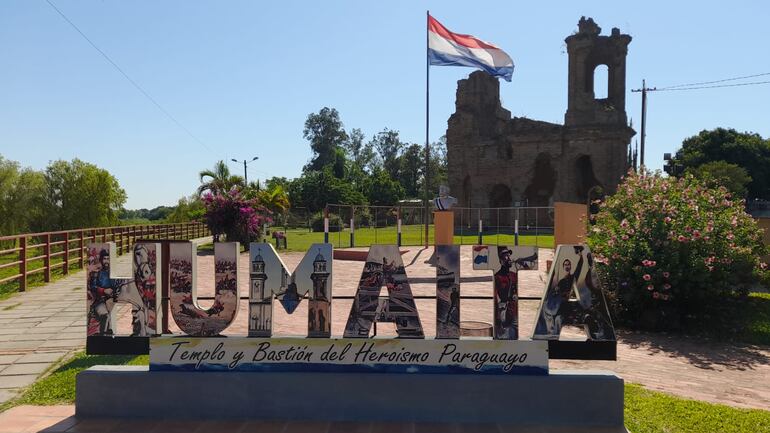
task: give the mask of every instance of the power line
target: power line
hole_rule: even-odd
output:
[[[762,76],[766,76],[770,75],[770,72],[764,73],[757,74],[738,77],[724,79],[712,81],[692,83],[688,84],[682,84],[670,86],[666,86],[660,89],[672,89],[682,87],[700,86],[703,85],[719,83],[723,82],[739,80],[743,79],[754,78]]]
[[[163,113],[173,122],[195,141],[208,150],[213,153],[212,149],[196,136],[162,106],[146,91],[135,81],[115,62],[103,51],[82,31],[50,0],[45,0],[63,19],[79,33],[82,37],[130,83],[143,95]]]
[[[752,82],[746,83],[732,84],[709,86],[686,87],[672,88],[663,88],[647,89],[650,91],[682,91],[686,90],[707,89],[718,88],[733,87],[746,86],[766,84],[770,84],[770,81],[760,81],[758,82]]]

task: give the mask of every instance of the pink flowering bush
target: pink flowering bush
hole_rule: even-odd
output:
[[[588,243],[594,253],[600,275],[610,293],[610,302],[619,321],[627,325],[658,329],[677,329],[682,321],[695,323],[703,319],[713,319],[725,297],[743,294],[765,277],[765,266],[759,259],[765,252],[760,229],[755,222],[745,211],[743,200],[735,200],[725,188],[710,188],[690,175],[680,179],[649,173],[629,173],[616,192],[601,203],[589,226]]]
[[[249,242],[258,240],[261,235],[261,230],[265,223],[271,223],[270,211],[263,207],[258,205],[256,199],[245,199],[237,189],[233,188],[229,192],[216,194],[207,193],[202,196],[205,212],[204,218],[207,225],[216,238],[221,239],[221,235],[225,236],[226,240],[232,242],[239,242],[246,246]]]

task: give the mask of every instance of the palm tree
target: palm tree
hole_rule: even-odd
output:
[[[287,194],[280,185],[276,185],[273,189],[269,190],[261,189],[263,190],[258,191],[257,196],[260,204],[276,214],[283,214],[290,208],[290,203]]]
[[[231,174],[229,169],[223,160],[219,160],[215,165],[213,170],[204,170],[199,173],[201,184],[197,193],[202,194],[207,191],[213,194],[218,194],[226,192],[230,190],[235,186],[243,186],[243,178],[239,176]]]

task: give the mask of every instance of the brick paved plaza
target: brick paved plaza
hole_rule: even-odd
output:
[[[592,368],[613,370],[629,382],[684,397],[741,407],[767,409],[770,405],[770,352],[767,348],[675,336],[619,331],[618,361],[551,361],[551,368]],[[85,342],[85,273],[81,271],[58,281],[0,302],[0,402],[9,399],[20,389],[30,384],[60,358],[83,347]],[[9,422],[24,423],[24,431],[38,431],[47,422],[49,426],[61,423],[60,429],[73,427],[72,406],[45,409],[18,407],[0,415],[0,433],[8,431]],[[435,269],[428,263],[433,248],[405,247],[404,261],[415,295],[430,295],[434,293]],[[464,295],[490,295],[491,289],[490,272],[471,270],[469,245],[462,248],[463,283],[461,290]],[[334,295],[353,295],[361,272],[362,262],[334,260]],[[275,304],[275,333],[283,335],[306,335],[307,303],[301,303],[294,315],[288,316]],[[520,296],[540,296],[545,281],[545,262],[554,255],[551,249],[540,249],[540,270],[521,272]],[[462,320],[491,322],[492,301],[464,300],[462,306]],[[200,295],[213,294],[213,254],[201,254],[198,258],[198,282]],[[352,301],[339,300],[333,303],[332,335],[341,335]],[[435,333],[435,301],[417,300],[420,316],[427,335]],[[521,334],[524,338],[531,333],[537,302],[521,302],[520,311]],[[225,334],[246,335],[246,302],[241,302],[239,316]],[[248,254],[241,254],[239,273],[241,294],[245,295],[248,282]],[[282,258],[288,266],[295,267],[302,258],[302,253],[283,253]],[[287,425],[263,426],[261,431],[295,431],[300,422]],[[317,431],[373,431],[371,424],[361,430],[345,425],[329,429],[329,425]],[[101,431],[120,426],[117,421],[107,426],[76,426],[75,430]],[[128,257],[120,257],[114,266],[120,274],[127,274],[129,265]],[[119,322],[120,329],[124,331],[131,325],[128,309],[124,309]],[[160,431],[194,431],[183,424],[166,425]],[[382,323],[379,327],[379,335],[395,335],[394,326]],[[467,426],[462,431],[498,431],[496,426],[478,426],[478,430],[469,430]],[[415,431],[410,423],[389,431]],[[576,329],[570,329],[563,336],[582,337]],[[244,423],[242,431],[254,431]],[[66,418],[70,424],[59,422]]]

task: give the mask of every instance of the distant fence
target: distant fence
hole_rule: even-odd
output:
[[[429,209],[427,215],[428,230],[427,239],[424,226],[426,214],[423,206],[408,205],[382,206],[359,206],[328,204],[325,210],[327,219],[323,228],[326,239],[338,248],[352,247],[386,243],[401,245],[423,245],[433,243],[433,208]],[[459,244],[502,244],[515,245],[520,243],[545,247],[553,247],[554,221],[553,207],[458,208],[451,208],[454,213],[454,243]]]
[[[130,251],[131,246],[139,239],[168,239],[187,240],[211,235],[208,228],[201,222],[190,222],[186,223],[124,226],[96,228],[89,228],[39,233],[30,233],[0,237],[0,287],[5,292],[12,291],[7,286],[15,283],[15,291],[24,291],[27,287],[27,280],[29,276],[42,273],[44,282],[51,282],[52,271],[58,271],[64,275],[68,274],[71,267],[84,268],[87,255],[87,247],[89,243],[102,242],[115,242],[118,255]]]

